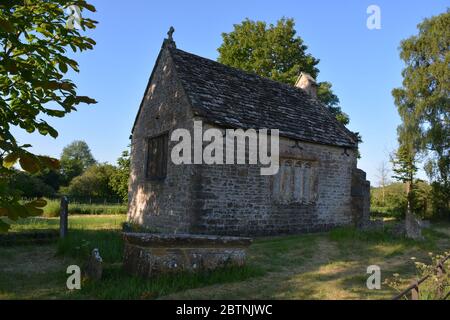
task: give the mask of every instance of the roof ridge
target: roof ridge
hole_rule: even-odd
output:
[[[268,126],[275,126],[280,129],[280,134],[295,139],[317,143],[335,145],[343,147],[357,147],[357,140],[355,134],[338,121],[329,108],[300,88],[259,75],[253,72],[243,70],[173,47],[166,47],[174,63],[178,76],[194,110],[216,124],[249,127],[257,125]]]
[[[307,95],[307,93],[302,90],[302,89],[286,83],[271,79],[271,78],[266,77],[259,75],[254,72],[248,71],[224,64],[212,59],[201,56],[187,51],[182,50],[178,48],[169,48],[169,51],[175,50],[201,59],[209,61],[222,67],[229,68],[241,73],[253,76],[262,80],[272,82],[278,85],[283,86],[291,90],[299,91],[303,94]]]
[[[271,82],[281,86],[283,86],[290,90],[293,90],[302,94],[307,98],[316,103],[320,107],[324,109],[329,116],[331,121],[335,121],[344,134],[348,135],[352,139],[356,138],[352,136],[355,134],[351,131],[344,125],[337,120],[334,115],[329,109],[326,105],[319,100],[311,97],[302,89],[295,86],[268,78],[249,71],[244,70],[231,66],[226,65],[215,60],[210,59],[175,47],[176,48],[168,48],[170,52],[173,50],[182,52],[182,53],[197,57],[197,58],[211,62],[219,66],[232,69],[238,72],[249,75],[253,76],[262,80]]]

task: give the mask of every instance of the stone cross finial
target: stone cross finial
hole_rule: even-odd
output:
[[[171,41],[173,41],[173,34],[175,30],[173,26],[172,25],[167,33],[168,35],[168,39]]]

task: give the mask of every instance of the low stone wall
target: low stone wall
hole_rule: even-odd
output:
[[[352,211],[353,219],[355,226],[363,229],[371,227],[370,220],[370,182],[366,180],[366,174],[363,170],[359,169],[355,169],[352,173],[351,198],[352,196]]]
[[[241,266],[245,264],[246,254],[246,250],[252,241],[250,238],[217,236],[182,234],[160,234],[138,233],[124,233],[123,236],[125,244],[124,253],[124,269],[131,274],[148,277],[158,274],[186,271],[213,270],[217,268],[229,266]]]

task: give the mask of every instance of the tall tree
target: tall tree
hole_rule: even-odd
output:
[[[9,186],[15,190],[19,190],[22,197],[32,198],[39,197],[51,197],[55,195],[56,191],[53,187],[47,184],[39,178],[23,171],[16,170],[16,172],[9,177]]]
[[[449,207],[450,203],[450,95],[450,32],[450,9],[446,12],[425,20],[418,25],[419,33],[401,42],[400,49],[400,57],[405,62],[406,66],[402,73],[403,77],[403,86],[392,91],[402,122],[403,128],[412,128],[415,132],[417,139],[416,151],[424,157],[426,164],[425,168],[434,184],[434,189],[440,189],[440,195],[444,208],[439,208],[450,215]],[[404,142],[406,135],[399,135],[400,145]]]
[[[393,178],[404,183],[406,186],[406,190],[408,203],[408,207],[413,208],[414,194],[413,195],[415,177],[418,169],[417,166],[417,156],[415,152],[407,145],[401,145],[396,152],[392,158],[393,170],[394,173]]]
[[[59,187],[60,187],[62,178],[59,170],[58,170],[51,168],[43,168],[45,169],[41,169],[38,173],[34,175],[34,177],[40,180],[44,183],[49,186],[56,191],[58,191]]]
[[[129,151],[125,150],[122,154],[117,161],[117,167],[115,171],[113,171],[109,182],[111,187],[122,199],[126,203],[128,200],[128,183],[130,175],[130,158]]]
[[[116,170],[114,166],[107,164],[96,164],[89,167],[83,174],[79,176],[74,178],[67,189],[69,196],[80,197],[108,198],[116,196],[110,185],[110,178],[115,170]]]
[[[316,65],[320,62],[310,54],[306,53],[307,47],[299,36],[296,36],[294,19],[281,18],[275,25],[271,24],[268,26],[264,21],[254,21],[247,19],[240,24],[234,24],[234,30],[229,33],[222,33],[223,43],[218,49],[219,53],[218,62],[234,67],[285,83],[295,84],[300,72],[305,72],[316,78],[320,72]],[[330,82],[320,82],[318,90],[318,99],[327,106],[340,122],[346,126],[349,122],[349,117],[340,109],[338,97],[333,93]]]
[[[78,140],[71,143],[64,148],[60,159],[61,169],[61,173],[63,177],[63,183],[67,185],[74,178],[80,175],[88,169],[92,165],[96,164],[96,161],[92,155],[91,151],[89,147],[85,141]]]
[[[73,5],[82,12],[86,9],[93,12],[95,8],[83,0],[9,0],[0,2],[0,42],[2,46],[0,52],[0,216],[5,216],[11,220],[42,213],[41,207],[45,205],[45,201],[40,200],[25,204],[20,203],[19,193],[9,187],[7,183],[8,178],[13,172],[12,168],[17,161],[23,169],[33,174],[46,167],[58,168],[58,160],[47,157],[34,155],[28,149],[31,145],[19,143],[13,135],[12,128],[18,127],[30,133],[35,131],[56,138],[59,133],[43,118],[52,117],[63,117],[68,113],[76,110],[76,106],[81,103],[95,103],[94,99],[76,94],[76,85],[65,76],[70,69],[78,72],[78,63],[67,55],[67,49],[82,51],[92,49],[95,43],[91,38],[81,35],[81,30],[68,26],[67,21],[73,20],[73,12],[65,11],[67,5]],[[96,21],[83,18],[77,21],[82,30],[95,28]],[[0,219],[0,231],[6,231],[10,226],[4,219]]]
[[[394,174],[394,178],[404,183],[406,187],[406,198],[407,202],[405,216],[405,226],[406,236],[410,238],[417,239],[421,238],[420,229],[413,227],[417,225],[415,217],[417,215],[416,208],[416,186],[414,182],[417,171],[417,154],[410,143],[402,143],[398,148],[392,160]]]
[[[385,191],[386,187],[389,183],[389,169],[387,163],[384,161],[382,161],[377,169],[378,173],[377,175],[379,187],[381,187],[382,193],[382,201],[383,207],[385,204]]]

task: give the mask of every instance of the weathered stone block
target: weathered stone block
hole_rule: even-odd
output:
[[[246,249],[251,243],[251,238],[213,236],[203,235],[174,234],[123,233],[125,243],[124,256],[124,269],[129,273],[145,277],[150,277],[158,274],[185,271],[213,270],[215,269],[228,266],[244,266],[246,257]]]
[[[356,226],[365,229],[370,228],[370,182],[366,180],[366,173],[359,169],[354,169],[352,172],[351,190],[352,202],[351,201],[352,209],[353,221]]]

